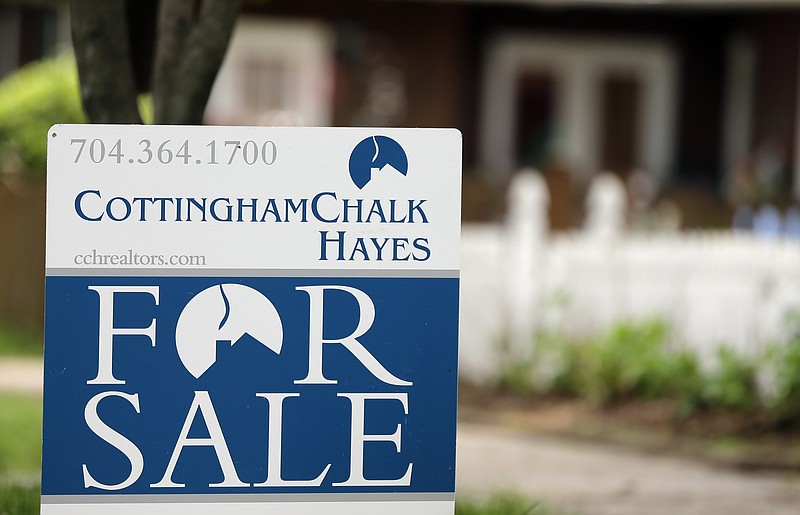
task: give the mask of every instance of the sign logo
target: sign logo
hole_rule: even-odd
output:
[[[359,189],[363,189],[372,179],[374,173],[383,173],[388,170],[392,170],[406,176],[408,172],[408,158],[402,147],[394,140],[385,136],[377,135],[363,139],[353,150],[350,157],[349,166],[350,175],[354,183]]]
[[[197,379],[216,362],[217,341],[229,341],[232,347],[246,334],[277,354],[281,351],[283,336],[283,329],[280,317],[275,307],[268,299],[255,289],[239,284],[230,283],[210,287],[200,292],[187,303],[178,320],[176,330],[176,344],[178,355],[185,368]]]

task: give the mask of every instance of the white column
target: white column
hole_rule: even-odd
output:
[[[558,98],[557,133],[562,147],[559,149],[567,159],[576,179],[581,180],[588,180],[592,174],[598,171],[598,145],[599,125],[598,90],[595,78],[594,68],[588,59],[573,59],[559,78],[564,86]]]
[[[653,176],[657,183],[662,183],[666,180],[672,166],[674,157],[677,96],[677,65],[673,52],[667,47],[659,45],[653,47],[641,59],[645,64],[640,76],[643,84],[642,96],[639,113],[643,139],[639,148],[639,163]]]
[[[488,178],[495,183],[500,183],[513,172],[514,162],[516,94],[516,79],[518,68],[513,50],[509,44],[502,40],[494,42],[487,55],[483,80],[484,87],[482,99],[481,155],[482,163],[491,174]]]

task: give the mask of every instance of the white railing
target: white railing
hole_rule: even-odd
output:
[[[565,234],[549,234],[547,188],[540,175],[524,171],[516,176],[510,191],[508,220],[503,224],[465,224],[462,230],[462,269],[461,372],[463,377],[482,382],[498,373],[498,346],[505,337],[517,350],[532,344],[535,329],[559,319],[560,329],[577,334],[594,334],[621,320],[659,316],[671,324],[676,340],[693,348],[702,359],[711,360],[720,345],[729,346],[746,355],[755,355],[767,344],[784,337],[784,317],[791,309],[800,309],[800,242],[791,239],[763,238],[747,233],[728,231],[688,232],[665,234],[641,234],[625,232],[626,191],[618,180],[602,174],[590,187],[587,203],[587,221],[583,230]]]

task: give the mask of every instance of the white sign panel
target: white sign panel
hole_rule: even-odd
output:
[[[404,129],[332,129],[67,125],[52,127],[48,138],[47,258],[42,513],[46,515],[120,513],[317,513],[452,514],[454,504],[459,268],[461,137],[456,130]]]

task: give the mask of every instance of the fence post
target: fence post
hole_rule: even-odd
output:
[[[509,205],[506,224],[505,260],[506,298],[506,311],[508,318],[508,333],[513,352],[523,352],[531,346],[533,333],[536,323],[535,313],[537,297],[540,287],[546,240],[549,230],[548,210],[549,196],[546,183],[541,174],[531,169],[526,169],[517,173],[513,179],[509,191]]]
[[[628,200],[626,187],[619,177],[611,173],[605,172],[596,175],[592,180],[587,193],[586,204],[587,213],[584,234],[588,244],[583,251],[593,265],[592,279],[581,287],[586,288],[593,307],[591,316],[600,327],[608,327],[620,318],[626,311],[630,294],[628,277],[629,271],[624,261],[628,254],[622,250],[625,235]]]
[[[625,229],[627,205],[627,194],[625,186],[620,178],[610,173],[601,173],[592,179],[587,195],[586,205],[587,209],[587,216],[585,229],[587,236],[593,239],[604,241],[613,240],[622,236]]]

